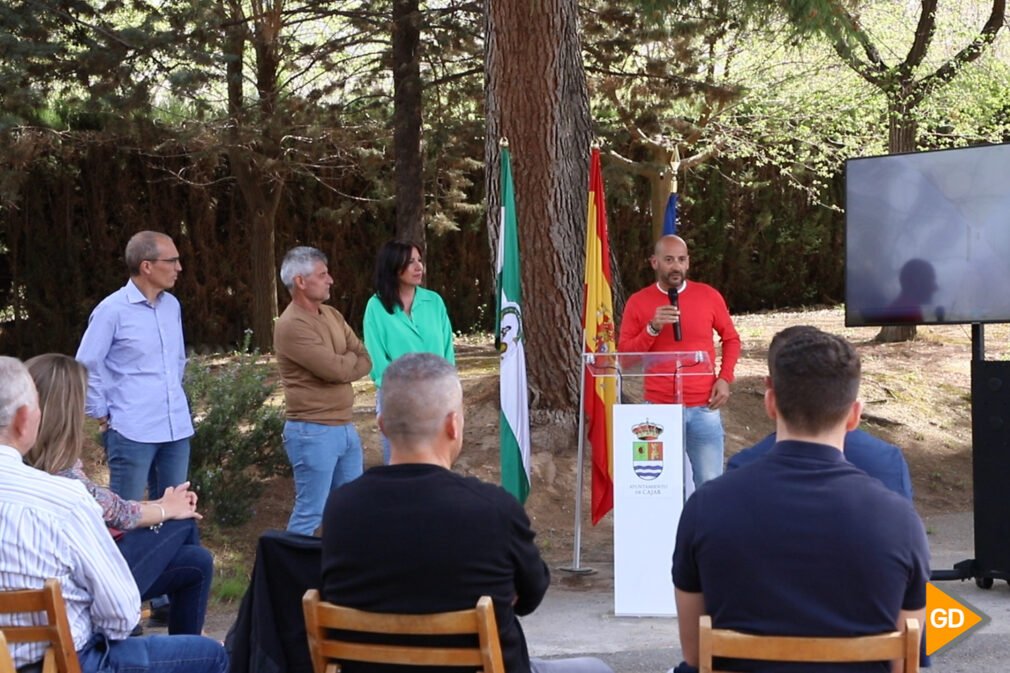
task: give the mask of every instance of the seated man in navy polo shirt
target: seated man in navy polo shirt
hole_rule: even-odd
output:
[[[879,480],[889,489],[911,500],[913,495],[908,465],[899,448],[860,429],[856,429],[846,433],[844,440],[844,457],[853,465]],[[772,432],[753,446],[745,448],[730,458],[727,464],[727,471],[748,465],[768,453],[776,443],[776,433]],[[766,386],[770,386],[770,379],[766,379]]]
[[[754,633],[805,636],[857,636],[903,629],[905,618],[915,617],[923,624],[929,551],[923,526],[911,503],[844,459],[844,436],[858,425],[862,404],[857,398],[860,376],[860,358],[845,340],[810,327],[793,327],[777,334],[769,351],[771,385],[765,394],[765,409],[776,422],[778,442],[763,459],[725,474],[699,488],[684,505],[672,562],[681,644],[685,660],[680,669],[689,670],[698,662],[698,620],[701,614],[711,614],[714,626]],[[736,670],[768,672],[840,670],[832,665],[738,662]],[[845,666],[845,672],[891,670],[889,661]]]

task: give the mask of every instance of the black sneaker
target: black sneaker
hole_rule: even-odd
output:
[[[166,604],[155,608],[152,608],[147,623],[147,627],[152,628],[168,628],[170,605]]]

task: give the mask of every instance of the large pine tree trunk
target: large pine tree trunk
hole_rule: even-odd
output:
[[[912,92],[906,91],[909,87],[902,87],[900,92],[888,97],[888,150],[890,154],[914,152],[916,148],[917,129],[918,125],[915,116],[916,98]]]
[[[590,135],[588,96],[582,60],[576,0],[485,0],[486,32],[486,104],[487,126],[486,149],[489,240],[495,252],[499,229],[499,137],[508,137],[512,154],[522,274],[527,365],[532,404],[539,411],[572,413],[577,406],[579,361],[581,346],[581,311]]]
[[[259,157],[249,149],[235,147],[229,153],[232,172],[243,195],[250,221],[249,234],[250,289],[252,297],[250,321],[253,332],[252,345],[263,352],[272,351],[273,322],[278,313],[277,290],[277,267],[275,249],[275,219],[285,182],[278,176],[267,173],[259,169]]]
[[[285,0],[270,0],[253,4],[252,28],[249,40],[255,56],[255,76],[259,110],[252,142],[231,146],[229,153],[232,173],[242,193],[249,221],[248,235],[250,272],[249,283],[252,300],[250,319],[253,346],[264,352],[272,350],[273,322],[278,313],[275,238],[275,220],[287,175],[281,147],[285,123],[279,116],[278,103],[280,99],[279,74],[281,67],[281,35],[284,24]]]
[[[244,104],[243,95],[244,61],[246,38],[246,28],[241,4],[236,0],[227,0],[221,4],[226,17],[222,46],[226,62],[226,81],[228,104],[228,114],[233,123],[229,126],[233,135]]]
[[[421,143],[422,113],[422,89],[419,64],[420,22],[419,0],[394,0],[392,14],[392,69],[394,89],[393,140],[395,163],[396,209],[396,237],[413,241],[423,246],[425,233],[423,220],[424,204]]]
[[[902,87],[900,92],[888,95],[888,150],[890,154],[913,152],[916,148],[917,122],[914,109],[917,102],[916,97],[906,87]],[[882,327],[874,340],[885,343],[915,340],[917,332],[916,325],[896,325]]]

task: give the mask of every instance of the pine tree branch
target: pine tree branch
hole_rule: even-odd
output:
[[[731,97],[738,96],[741,92],[741,87],[736,86],[718,85],[674,75],[659,74],[642,71],[631,72],[587,65],[584,70],[588,73],[599,74],[627,78],[656,79],[676,84],[687,90],[713,95]]]
[[[480,67],[473,68],[463,71],[443,76],[439,78],[426,83],[425,86],[430,87],[438,86],[444,84],[464,78],[473,75],[481,73],[485,70],[482,64]]]
[[[899,67],[904,75],[909,75],[921,62],[927,52],[935,31],[937,0],[921,0],[920,7],[921,7],[919,19],[915,32],[914,40],[905,59]]]
[[[722,147],[721,143],[716,142],[709,148],[681,161],[679,168],[686,171],[698,165],[706,162],[720,154]]]
[[[866,56],[866,61],[861,60],[853,51],[848,41],[844,38],[836,40],[833,45],[835,51],[847,65],[868,82],[880,88],[884,87],[888,68],[881,57],[880,53],[858,21],[842,4],[835,3],[834,8],[843,23],[847,33],[852,36],[862,48]]]
[[[978,36],[967,46],[941,66],[932,74],[922,79],[919,86],[919,94],[925,96],[938,87],[950,81],[964,65],[977,59],[994,40],[998,32],[1004,23],[1006,16],[1006,0],[993,0],[992,10],[988,19],[980,31]]]
[[[607,151],[607,156],[615,162],[626,167],[633,173],[649,179],[653,179],[658,178],[663,169],[660,169],[649,163],[633,161],[619,154],[612,149]]]

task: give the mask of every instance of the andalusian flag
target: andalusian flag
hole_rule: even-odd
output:
[[[616,352],[611,283],[612,283],[605,202],[599,148],[593,148],[591,154],[586,245],[583,328],[584,332],[584,352],[589,353],[612,353]],[[613,486],[612,407],[616,400],[616,381],[614,377],[593,376],[587,366],[585,373],[585,389],[584,402],[587,436],[592,448],[592,521],[595,525],[613,506]],[[598,365],[603,358],[597,358]]]
[[[507,141],[501,140],[501,221],[497,257],[497,302],[496,339],[500,355],[500,440],[502,485],[523,504],[527,498],[530,482],[530,446],[527,381],[521,301],[519,251],[514,187]]]

